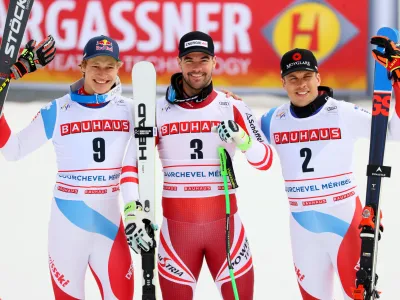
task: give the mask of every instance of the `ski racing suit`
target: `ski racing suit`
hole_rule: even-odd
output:
[[[131,194],[137,197],[137,173],[136,164],[122,165],[123,157],[133,131],[133,121],[132,100],[121,96],[121,87],[119,82],[109,93],[101,95],[81,95],[83,79],[71,86],[70,93],[45,105],[30,124],[17,134],[12,134],[3,115],[0,121],[0,148],[6,160],[17,160],[32,152],[51,139],[56,153],[58,170],[54,190],[48,234],[48,251],[49,267],[56,300],[84,299],[84,281],[88,264],[98,284],[103,299],[132,299],[134,286],[133,279],[133,269],[129,247],[126,241],[118,199],[120,183],[130,182],[134,190]],[[100,98],[104,104],[96,107],[90,107],[80,104],[84,96],[85,101]],[[135,157],[135,145],[129,147],[131,156]],[[134,137],[131,143],[135,144]]]
[[[290,226],[293,260],[298,282],[303,299],[310,300],[318,299],[329,300],[333,299],[333,277],[335,273],[339,276],[345,299],[352,299],[352,289],[355,285],[356,273],[359,267],[361,244],[359,225],[361,220],[362,208],[353,171],[353,151],[356,140],[361,137],[370,138],[371,114],[365,110],[356,105],[326,97],[326,103],[314,114],[305,118],[295,118],[289,102],[273,109],[261,117],[261,129],[267,138],[275,148],[279,156],[290,208]],[[396,132],[399,140],[400,126],[400,105],[397,105],[397,110],[389,124],[388,138],[393,138]]]
[[[266,170],[272,165],[272,150],[265,142],[265,138],[256,124],[253,114],[244,102],[228,98],[222,93],[214,91],[201,103],[186,102],[181,104],[171,104],[164,98],[157,100],[156,119],[158,130],[158,149],[163,168],[164,177],[162,198],[163,216],[158,253],[158,268],[160,285],[164,300],[186,300],[193,299],[196,285],[204,258],[223,299],[234,299],[226,259],[225,232],[225,199],[217,147],[224,146],[233,158],[235,151],[235,145],[222,142],[217,133],[211,132],[211,128],[217,125],[223,120],[234,120],[253,138],[253,145],[245,153],[248,162],[257,169]],[[237,204],[234,189],[230,189],[231,220],[230,237],[231,245],[230,252],[239,293],[241,300],[253,299],[253,289],[254,277],[251,253],[243,225],[237,212]]]

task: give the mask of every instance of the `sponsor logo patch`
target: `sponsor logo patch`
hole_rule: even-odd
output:
[[[186,41],[184,45],[185,49],[190,47],[199,46],[203,47],[208,48],[208,43],[207,41],[197,40],[192,40],[190,41]]]

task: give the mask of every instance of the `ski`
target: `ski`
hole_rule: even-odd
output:
[[[392,93],[392,84],[387,74],[387,70],[375,61],[374,85],[371,130],[369,160],[367,168],[367,181],[366,202],[362,214],[362,219],[360,225],[361,231],[360,235],[361,239],[360,268],[356,274],[356,287],[353,293],[354,299],[369,300],[379,299],[379,293],[376,289],[378,278],[376,271],[378,248],[378,242],[381,236],[379,232],[383,229],[380,222],[381,218],[380,206],[382,201],[380,200],[381,180],[384,177],[390,177],[391,168],[383,165],[385,147],[389,112]],[[397,30],[386,27],[378,29],[377,36],[385,36],[397,43],[399,38]],[[381,48],[376,48],[380,51],[385,51]]]
[[[9,3],[2,39],[0,53],[0,115],[1,115],[8,91],[10,80],[10,67],[16,62],[28,20],[34,1],[35,0],[10,0]]]
[[[153,220],[155,220],[155,150],[157,130],[155,122],[156,100],[156,74],[155,69],[152,63],[145,61],[141,61],[134,65],[132,71],[132,79],[134,106],[135,113],[134,116],[135,127],[134,132],[137,143],[138,167],[139,189],[139,200],[143,206],[144,210],[152,214]],[[146,230],[150,237],[154,238],[154,247],[148,252],[141,251],[142,269],[142,300],[156,300],[156,290],[154,282],[155,258],[155,247],[156,247],[154,230],[150,226],[146,226]]]

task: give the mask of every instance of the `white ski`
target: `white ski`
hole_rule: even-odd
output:
[[[155,69],[152,63],[146,61],[142,61],[135,64],[132,70],[132,75],[133,97],[135,109],[135,127],[134,131],[137,144],[138,167],[139,189],[139,199],[145,211],[151,213],[154,221],[155,219],[155,146],[157,131],[155,122],[156,100],[156,74]],[[155,260],[155,246],[148,252],[141,251],[143,276],[142,279],[143,284],[142,289],[142,300],[156,300],[156,290],[154,282]],[[154,231],[150,226],[146,226],[146,230],[150,237],[154,237]]]

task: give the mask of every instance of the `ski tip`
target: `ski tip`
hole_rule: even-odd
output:
[[[132,75],[137,74],[138,76],[142,76],[139,74],[147,73],[145,74],[152,73],[156,74],[154,64],[148,61],[140,61],[136,63],[135,63],[132,69]]]
[[[152,63],[149,61],[140,61],[134,64],[134,68],[137,67],[154,67],[153,63]]]
[[[382,27],[378,30],[377,35],[385,36],[387,37],[396,43],[399,41],[399,32],[397,29],[388,27]]]
[[[132,79],[132,84],[133,88],[137,88],[141,86],[146,88],[147,89],[156,89],[156,71],[154,66],[151,62],[147,61],[140,61],[135,64],[132,69],[131,75]]]

